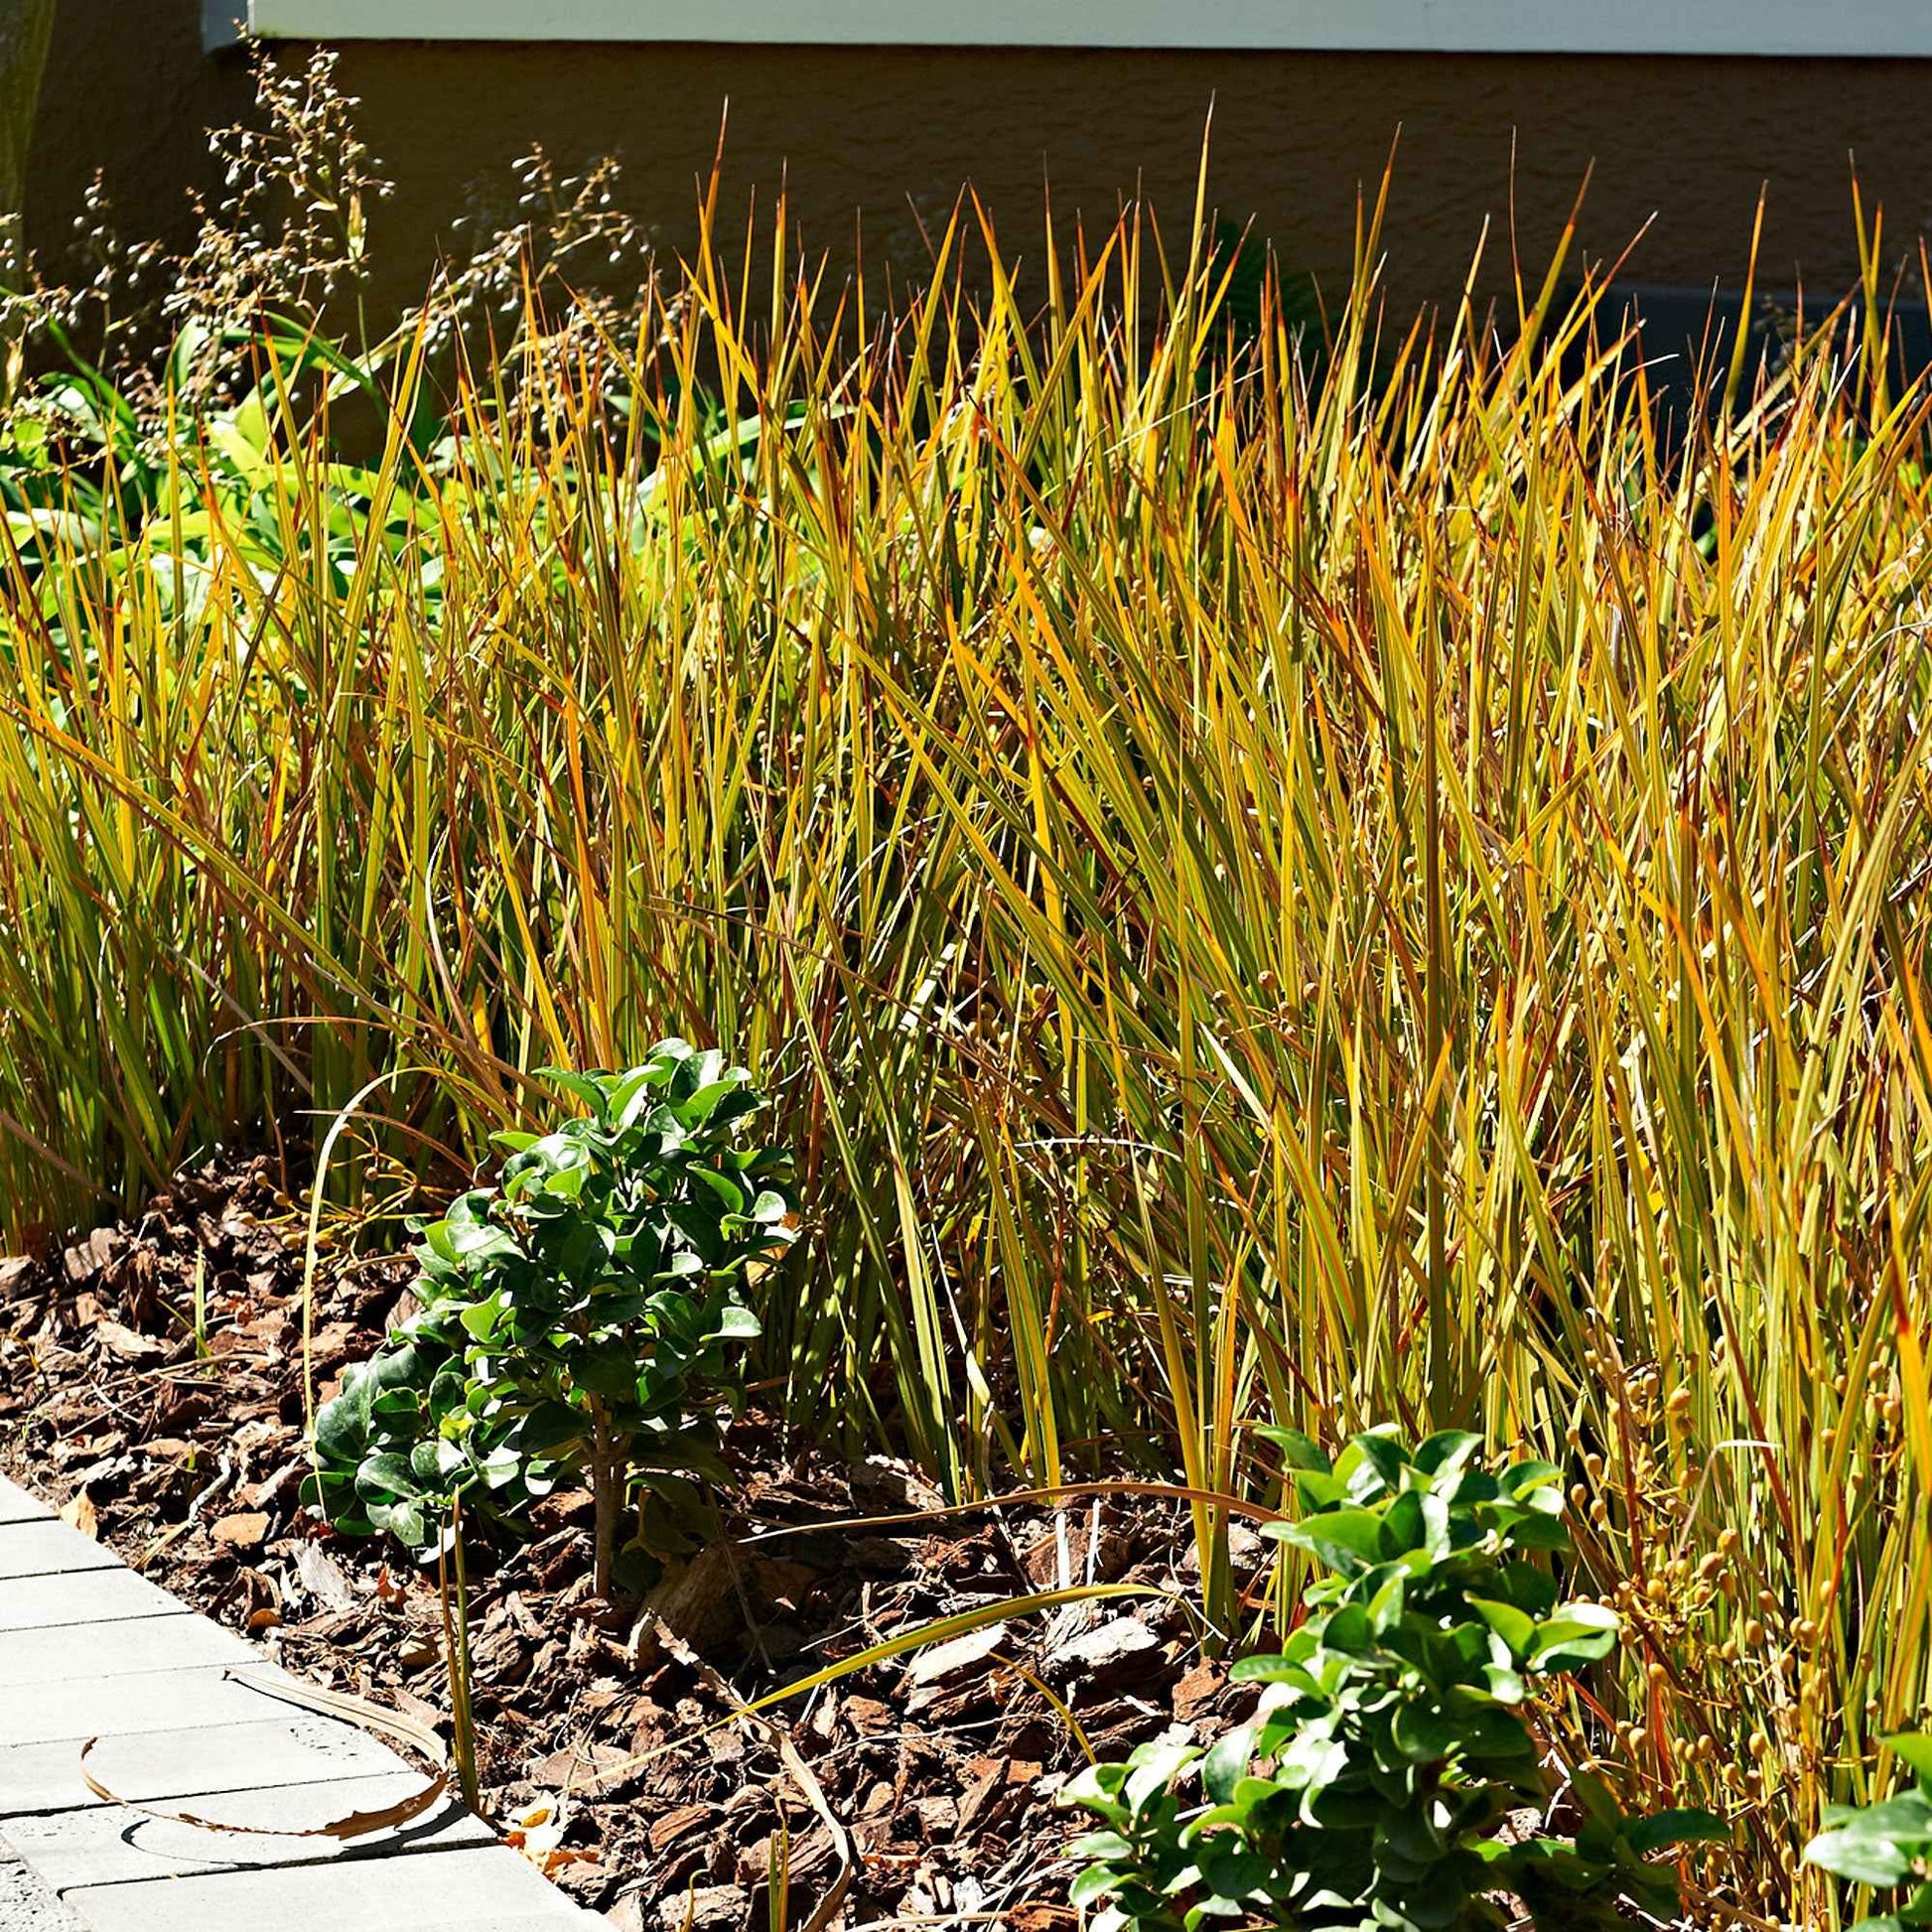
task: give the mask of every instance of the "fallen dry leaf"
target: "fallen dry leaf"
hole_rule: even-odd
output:
[[[562,1847],[563,1826],[558,1805],[552,1800],[542,1800],[514,1815],[504,1830],[504,1841],[549,1877],[571,1864],[595,1861],[595,1852]]]
[[[98,1539],[98,1523],[95,1508],[85,1490],[76,1492],[59,1511],[62,1520],[88,1538]]]
[[[356,1601],[356,1592],[347,1575],[332,1556],[317,1543],[304,1543],[297,1553],[295,1566],[297,1575],[305,1589],[328,1609],[342,1611],[352,1609]]]

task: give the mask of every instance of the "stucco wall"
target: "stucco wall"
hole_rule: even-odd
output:
[[[1771,280],[1839,289],[1857,270],[1850,192],[1852,154],[1900,253],[1932,224],[1932,63],[970,51],[362,44],[345,51],[345,83],[363,98],[362,128],[400,186],[375,232],[388,295],[404,298],[466,205],[509,207],[508,159],[535,140],[566,161],[613,150],[624,157],[631,198],[673,244],[690,240],[695,178],[708,168],[729,96],[728,195],[739,208],[788,175],[793,212],[811,244],[848,254],[859,214],[869,255],[910,267],[921,257],[917,217],[941,219],[963,182],[979,188],[1012,244],[1038,230],[1042,180],[1050,178],[1056,208],[1103,220],[1140,179],[1171,225],[1186,221],[1205,111],[1215,101],[1212,190],[1224,213],[1257,219],[1289,261],[1322,270],[1348,259],[1357,181],[1377,179],[1398,125],[1403,135],[1388,238],[1394,283],[1404,298],[1453,294],[1486,214],[1498,223],[1491,265],[1505,266],[1511,177],[1526,268],[1543,262],[1588,163],[1596,162],[1584,229],[1593,253],[1615,252],[1655,212],[1631,273],[1643,282],[1706,284],[1741,269],[1760,182],[1770,186],[1765,261]],[[30,191],[30,226],[42,247],[60,244],[93,168],[103,168],[129,232],[186,230],[185,185],[207,179],[201,129],[243,113],[249,93],[237,61],[201,53],[196,0],[61,0]]]

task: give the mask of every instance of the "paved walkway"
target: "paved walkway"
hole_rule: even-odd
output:
[[[0,1932],[71,1932],[75,1921],[95,1932],[262,1932],[262,1927],[335,1932],[587,1932],[605,1922],[575,1906],[454,1800],[405,1826],[346,1846],[325,1839],[230,1836],[162,1821],[98,1799],[81,1780],[80,1746],[97,1736],[87,1768],[125,1799],[251,1826],[312,1828],[350,1812],[377,1810],[420,1788],[423,1778],[368,1733],[335,1719],[294,1708],[223,1673],[238,1665],[262,1685],[291,1681],[236,1635],[193,1612],[61,1521],[29,1494],[0,1478]]]

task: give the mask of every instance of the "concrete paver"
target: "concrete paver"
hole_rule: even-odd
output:
[[[300,1866],[78,1888],[63,1893],[64,1903],[92,1932],[212,1932],[212,1927],[327,1927],[329,1932],[396,1932],[435,1924],[470,1925],[486,1918],[524,1926],[588,1922],[527,1861],[501,1845],[477,1849],[440,1851],[331,1866]]]
[[[257,1932],[262,1925],[328,1926],[331,1932],[518,1932],[597,1924],[451,1798],[407,1825],[347,1842],[296,1836],[351,1812],[375,1812],[421,1789],[422,1775],[365,1730],[274,1698],[276,1684],[295,1684],[241,1637],[189,1610],[0,1478],[0,1932]],[[133,1808],[147,1803],[276,1835],[228,1833],[153,1817]],[[80,1747],[91,1738],[87,1769],[126,1804],[105,1801],[82,1781]]]
[[[0,1580],[0,1633],[180,1613],[180,1602],[130,1569],[111,1569]]]
[[[6,1839],[46,1883],[63,1892],[81,1887],[219,1873],[256,1867],[345,1863],[389,1857],[401,1847],[415,1852],[492,1845],[490,1830],[451,1798],[399,1829],[350,1842],[295,1835],[356,1812],[371,1812],[406,1799],[422,1789],[421,1774],[400,1768],[380,1775],[263,1791],[184,1794],[165,1808],[225,1824],[255,1828],[247,1835],[215,1832],[106,1806],[6,1823]],[[289,1827],[291,1836],[257,1836],[276,1827]]]
[[[52,1517],[0,1524],[0,1580],[120,1568],[119,1560],[100,1544]]]
[[[0,1525],[51,1518],[55,1512],[39,1499],[0,1476]]]
[[[259,1653],[241,1637],[202,1616],[180,1608],[175,1614],[11,1632],[0,1646],[0,1689],[107,1679],[207,1664],[246,1666],[260,1663]]]
[[[131,1803],[160,1803],[198,1794],[266,1790],[394,1771],[401,1760],[369,1734],[312,1714],[296,1713],[239,1724],[221,1724],[118,1736],[101,1743],[90,1756],[89,1767],[101,1782]],[[77,1740],[69,1738],[0,1751],[0,1819],[96,1808],[102,1803],[81,1780]],[[277,1709],[257,1699],[253,1712]]]
[[[33,1685],[10,1690],[0,1701],[0,1748],[69,1739],[76,1740],[257,1721],[274,1708],[272,1701],[213,1667],[153,1672],[105,1680]]]

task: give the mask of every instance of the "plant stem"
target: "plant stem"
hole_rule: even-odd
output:
[[[590,1400],[592,1423],[592,1469],[595,1516],[594,1588],[599,1597],[607,1597],[611,1594],[617,1520],[621,1499],[621,1484],[615,1454],[613,1437],[604,1405],[594,1395]]]
[[[439,1555],[439,1586],[452,1708],[452,1747],[464,1803],[475,1813],[481,1809],[471,1686],[470,1622],[466,1565],[462,1536],[460,1497],[453,1499],[449,1554]]]

